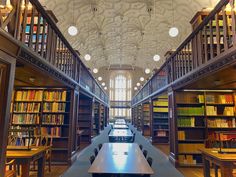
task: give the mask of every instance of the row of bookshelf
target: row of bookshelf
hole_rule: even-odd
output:
[[[12,118],[12,124],[39,124],[39,122],[40,118],[38,114],[14,114]]]
[[[53,102],[51,103],[44,103],[43,106],[43,111],[46,112],[65,112],[66,110],[66,103],[61,103]]]
[[[59,125],[63,125],[64,123],[64,118],[65,116],[61,114],[55,114],[57,115],[53,114],[45,114],[44,116],[43,114],[42,120],[42,124],[46,124]]]
[[[13,101],[43,101],[41,100],[48,101],[66,101],[67,95],[66,97],[67,92],[64,90],[55,90],[51,91],[47,90],[41,90],[33,89],[31,90],[17,90],[15,93],[15,100]]]
[[[178,107],[177,110],[177,114],[180,116],[193,115],[197,115],[204,116],[204,106],[200,106],[202,107]]]
[[[32,103],[14,103],[13,108],[13,112],[40,112],[40,108],[41,104],[40,103],[36,103],[34,102]]]
[[[214,127],[223,128],[236,128],[235,119],[236,118],[229,119],[217,118],[213,120],[209,120],[208,118],[207,123],[207,127],[210,128],[216,128]]]

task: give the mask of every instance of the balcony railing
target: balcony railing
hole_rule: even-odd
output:
[[[131,108],[131,101],[110,101],[110,107],[113,108]]]
[[[8,33],[17,40],[23,43],[34,52],[35,52],[42,58],[74,80],[93,93],[96,92],[95,95],[107,102],[108,100],[106,93],[102,90],[100,86],[96,86],[96,91],[94,86],[94,85],[98,85],[96,81],[86,68],[81,62],[77,54],[65,38],[56,25],[52,16],[46,12],[39,2],[34,0],[19,0],[15,1],[9,1],[12,3],[8,4],[9,3],[3,4],[0,8],[0,27]]]
[[[235,0],[221,0],[214,9],[190,35],[186,39],[177,49],[166,61],[161,68],[145,85],[135,96],[132,101],[132,104],[135,104],[139,102],[149,95],[149,96],[166,86],[181,78],[187,74],[192,73],[196,71],[200,68],[209,64],[213,61],[219,59],[223,56],[235,51],[236,41],[236,21]],[[163,75],[159,74],[163,73]]]

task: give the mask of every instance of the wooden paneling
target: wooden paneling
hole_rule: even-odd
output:
[[[5,164],[6,148],[7,142],[7,138],[3,138],[3,137],[7,137],[8,133],[9,120],[10,114],[10,104],[13,86],[14,77],[15,65],[15,59],[0,51],[0,138],[0,149],[0,177],[4,177],[5,168],[3,164]]]

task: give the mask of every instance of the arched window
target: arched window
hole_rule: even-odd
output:
[[[116,71],[112,73],[110,79],[110,94],[109,94],[111,102],[112,101],[131,101],[131,86],[132,86],[130,73],[126,71]],[[124,109],[118,108],[120,109],[114,108],[116,109],[111,109],[110,113],[111,117],[131,117],[130,110],[128,109]]]

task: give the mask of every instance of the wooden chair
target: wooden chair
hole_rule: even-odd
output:
[[[95,158],[98,154],[98,151],[96,147],[94,150]]]
[[[6,163],[5,166],[6,166],[5,175],[4,177],[16,177],[16,165],[15,160],[11,160],[11,161]]]
[[[89,157],[91,158],[88,160],[90,160],[90,164],[92,164],[94,162],[95,158],[95,156],[93,155]]]
[[[46,152],[45,156],[46,162],[48,162],[49,173],[50,171],[51,173],[51,150],[53,138],[51,136],[47,135],[38,135],[40,136],[36,136],[33,144],[35,146],[50,146],[50,147]],[[34,163],[34,170],[35,168],[35,162],[37,161],[32,162]]]
[[[147,159],[147,163],[148,162],[151,167],[152,165],[153,159],[150,157],[148,157]]]
[[[146,151],[148,150],[143,150],[143,154],[146,159],[146,157],[148,152]]]
[[[102,144],[99,144],[98,147],[100,151],[102,147]]]

